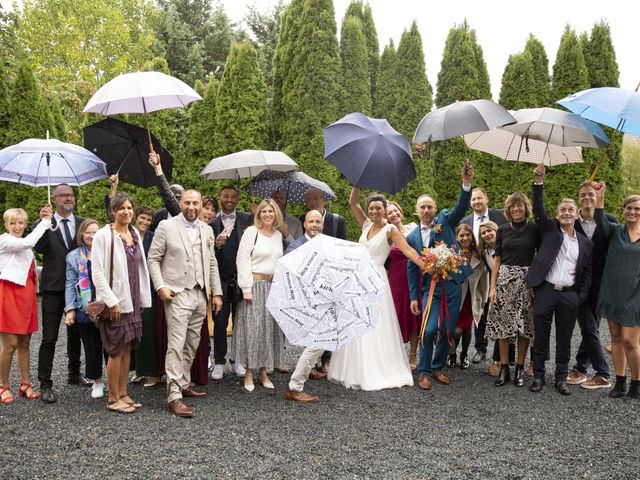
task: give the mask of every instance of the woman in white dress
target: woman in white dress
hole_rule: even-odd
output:
[[[369,332],[350,343],[342,349],[333,353],[328,374],[329,380],[349,388],[368,390],[376,390],[413,385],[413,380],[399,326],[389,284],[387,283],[382,293],[383,297],[378,320],[374,328]],[[386,278],[384,264],[394,243],[411,261],[422,267],[420,255],[408,245],[402,233],[394,226],[385,221],[387,202],[383,195],[373,194],[366,199],[367,215],[362,209],[359,202],[359,189],[354,187],[351,192],[349,200],[352,213],[362,229],[362,233],[359,242],[365,245],[382,277]]]

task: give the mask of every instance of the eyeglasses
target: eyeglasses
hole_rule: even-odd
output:
[[[63,194],[58,194],[54,195],[54,199],[56,197],[73,198],[76,196],[72,193],[61,193]]]

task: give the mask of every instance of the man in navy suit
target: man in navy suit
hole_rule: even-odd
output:
[[[543,193],[544,165],[538,165],[534,171],[533,200],[533,210],[541,236],[541,243],[524,279],[525,283],[534,289],[534,323],[535,333],[533,349],[534,378],[530,386],[531,392],[540,392],[545,382],[545,362],[548,356],[551,324],[555,318],[556,334],[556,356],[555,387],[561,395],[571,395],[567,382],[568,366],[570,358],[571,340],[579,308],[589,293],[591,283],[592,255],[593,244],[587,237],[575,230],[575,222],[579,216],[577,206],[572,199],[563,199],[557,207],[555,219],[548,218],[544,205]]]
[[[423,340],[420,346],[420,357],[418,367],[420,389],[429,390],[432,385],[431,376],[438,382],[446,385],[450,383],[449,378],[442,372],[447,358],[449,345],[448,338],[453,338],[461,300],[461,285],[470,272],[468,267],[452,275],[453,279],[444,281],[444,289],[449,316],[445,331],[439,332],[440,304],[443,294],[442,287],[437,284]],[[407,237],[407,243],[421,254],[423,247],[433,247],[436,242],[443,242],[450,246],[457,246],[455,229],[467,210],[471,196],[471,182],[474,175],[473,167],[467,162],[463,168],[462,175],[463,184],[457,203],[451,211],[443,210],[438,214],[435,200],[426,194],[419,197],[416,204],[416,212],[420,219],[420,227],[413,230]],[[412,313],[417,316],[421,313],[418,304],[420,278],[423,274],[413,262],[408,262],[408,276]],[[423,308],[427,308],[427,300],[432,278],[432,274],[425,274],[422,282]],[[434,341],[440,332],[434,354]]]
[[[322,357],[324,350],[320,349],[307,347],[300,356],[285,393],[285,398],[289,400],[293,400],[303,403],[319,402],[319,397],[308,393],[304,391],[304,384],[309,377],[317,380],[326,379],[328,373],[319,371],[313,368]],[[321,213],[316,210],[310,210],[305,216],[305,220],[304,225],[305,233],[287,247],[286,254],[291,252],[316,236],[322,233],[323,229],[323,217]]]
[[[70,185],[62,184],[55,187],[52,198],[56,210],[51,224],[58,229],[54,231],[48,230],[35,245],[35,251],[43,255],[43,266],[40,284],[42,295],[42,338],[38,358],[38,378],[41,385],[41,400],[50,404],[57,400],[53,391],[52,370],[57,340],[65,304],[66,260],[67,253],[77,248],[76,233],[85,218],[74,215],[75,195]],[[92,384],[80,374],[81,360],[81,342],[77,323],[67,327],[68,383],[88,386]]]
[[[224,186],[219,193],[219,199],[221,210],[214,218],[211,225],[215,235],[215,250],[218,263],[223,296],[223,303],[219,312],[214,315],[214,339],[213,352],[215,365],[211,376],[212,380],[219,380],[223,378],[228,346],[226,330],[230,313],[235,320],[237,304],[233,300],[230,294],[230,287],[237,279],[236,258],[239,245],[242,236],[247,227],[253,223],[252,214],[236,210],[238,199],[238,192],[234,186]],[[245,371],[244,366],[232,362],[232,367],[236,376],[243,378]]]
[[[482,187],[474,187],[472,193],[470,203],[473,213],[464,218],[461,222],[467,224],[472,227],[476,242],[479,243],[479,233],[480,225],[488,220],[493,221],[499,226],[506,222],[503,209],[489,208],[489,201],[487,193]],[[474,324],[474,344],[476,351],[471,363],[477,364],[486,359],[486,355],[488,343],[485,337],[486,321],[489,303],[488,301],[477,326]],[[510,356],[514,356],[510,351]],[[512,346],[509,350],[513,350]]]

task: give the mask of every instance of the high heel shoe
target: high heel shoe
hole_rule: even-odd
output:
[[[14,398],[10,390],[10,386],[3,386],[5,387],[0,387],[0,403],[8,405],[8,404],[12,404],[14,402]],[[4,394],[8,393],[8,395]]]
[[[274,389],[275,388],[268,376],[264,376],[266,377],[264,379],[260,378],[258,378],[258,382],[262,384],[264,388],[270,389]]]
[[[243,389],[247,392],[250,393],[254,391],[255,387],[254,383],[248,383],[246,381],[243,385]]]
[[[36,399],[40,397],[40,393],[36,392],[33,391],[32,386],[30,383],[21,381],[18,391],[19,396],[30,400],[32,399]]]
[[[495,382],[496,387],[497,386],[503,386],[507,384],[510,380],[510,369],[508,364],[501,364],[500,371],[498,378]]]
[[[523,387],[524,385],[524,376],[525,372],[524,365],[516,364],[514,376],[514,385],[517,387]]]

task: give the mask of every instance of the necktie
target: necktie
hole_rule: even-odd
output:
[[[480,216],[478,220],[479,224],[485,223],[484,222],[486,218],[483,214],[482,216]]]
[[[68,224],[69,220],[70,219],[62,219],[65,241],[67,249],[71,248],[73,242]]]

